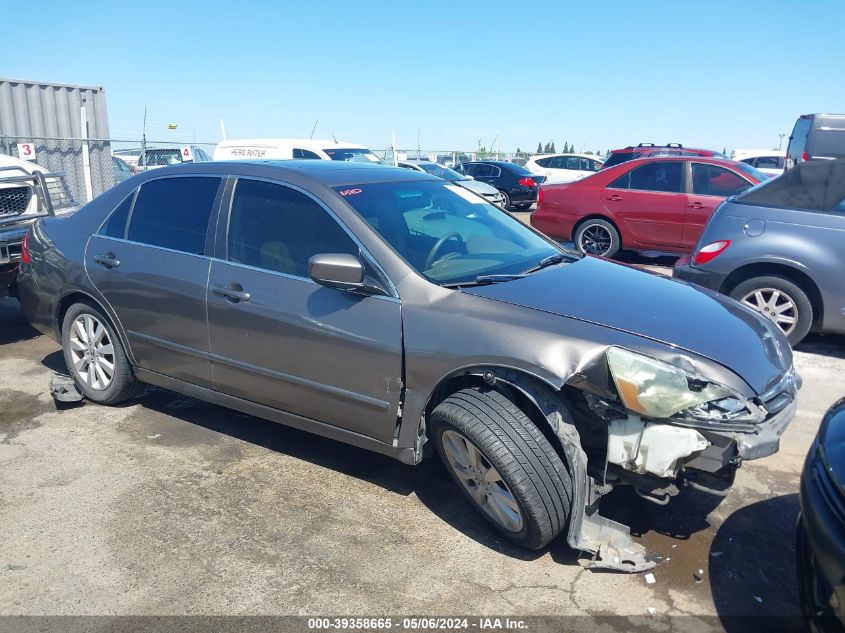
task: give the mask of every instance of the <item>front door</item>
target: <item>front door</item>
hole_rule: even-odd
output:
[[[717,165],[693,162],[691,166],[692,174],[692,188],[690,194],[686,195],[687,205],[681,246],[691,249],[696,245],[703,230],[716,208],[723,202],[726,197],[739,194],[753,185],[734,171]]]
[[[276,183],[240,178],[234,188],[224,254],[211,265],[208,292],[208,312],[212,365],[217,389],[231,395],[391,443],[401,394],[402,350],[400,302],[395,297],[367,296],[319,285],[308,277],[308,259],[318,253],[360,253],[359,245],[319,202],[296,188]]]
[[[212,386],[208,344],[205,298],[210,259],[206,254],[207,231],[222,179],[218,177],[191,176],[162,178],[147,182],[118,206],[98,233],[89,240],[86,251],[85,266],[91,282],[107,301],[125,331],[135,362],[142,368],[206,387]]]

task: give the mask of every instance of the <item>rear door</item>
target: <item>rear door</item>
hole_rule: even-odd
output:
[[[686,213],[682,237],[682,246],[692,249],[696,245],[703,230],[716,208],[723,202],[726,197],[736,195],[754,185],[738,173],[725,167],[705,163],[691,162],[691,190],[687,197]]]
[[[308,259],[318,253],[346,253],[359,255],[361,247],[320,201],[301,190],[278,182],[239,178],[234,188],[228,222],[221,222],[221,238],[209,275],[208,312],[211,353],[216,388],[227,394],[391,443],[397,419],[402,375],[401,305],[396,297],[368,296],[322,286],[308,278]]]
[[[683,192],[683,161],[655,161],[640,165],[618,178],[602,191],[604,205],[624,227],[623,232],[635,240],[641,247],[658,249],[666,247],[676,249],[681,245],[685,215],[686,196]]]
[[[85,265],[90,280],[112,308],[126,333],[136,363],[142,368],[206,387],[212,387],[205,302],[206,286],[210,266],[208,228],[219,200],[222,177],[197,175],[155,179],[147,182],[121,203],[87,245]]]

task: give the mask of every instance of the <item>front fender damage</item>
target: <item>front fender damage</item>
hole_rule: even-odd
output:
[[[496,378],[517,389],[531,399],[545,417],[551,429],[559,440],[570,468],[573,485],[572,512],[566,541],[571,548],[590,554],[591,558],[578,560],[584,568],[611,570],[636,573],[652,569],[662,561],[660,555],[647,549],[633,540],[628,527],[598,514],[598,500],[606,490],[592,479],[587,473],[587,456],[581,445],[579,433],[574,424],[572,414],[561,400],[547,388],[539,385],[516,372],[500,372]]]

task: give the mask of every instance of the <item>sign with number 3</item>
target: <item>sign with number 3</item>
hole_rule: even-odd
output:
[[[17,146],[18,150],[18,154],[21,159],[32,161],[36,161],[36,155],[35,146],[31,143],[18,143]]]

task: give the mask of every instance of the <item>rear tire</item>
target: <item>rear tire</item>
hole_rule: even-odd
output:
[[[790,345],[795,346],[808,334],[813,322],[813,313],[812,304],[804,290],[788,278],[774,275],[751,278],[740,283],[731,290],[730,297],[757,311],[774,322],[787,337]]]
[[[140,389],[140,384],[135,377],[122,345],[110,321],[98,308],[86,303],[75,303],[66,311],[62,327],[62,343],[64,358],[70,374],[85,396],[90,400],[99,404],[110,405],[122,402],[136,395]]]
[[[531,549],[539,549],[559,535],[568,524],[571,510],[572,480],[566,466],[542,433],[516,405],[501,394],[490,389],[468,388],[453,394],[435,408],[430,417],[435,446],[447,470],[470,503],[498,530],[516,544]],[[460,457],[465,449],[469,459]]]
[[[574,232],[573,240],[577,248],[586,255],[591,255],[608,258],[614,257],[619,251],[621,247],[621,240],[618,230],[608,221],[598,218],[592,218],[582,222]]]

